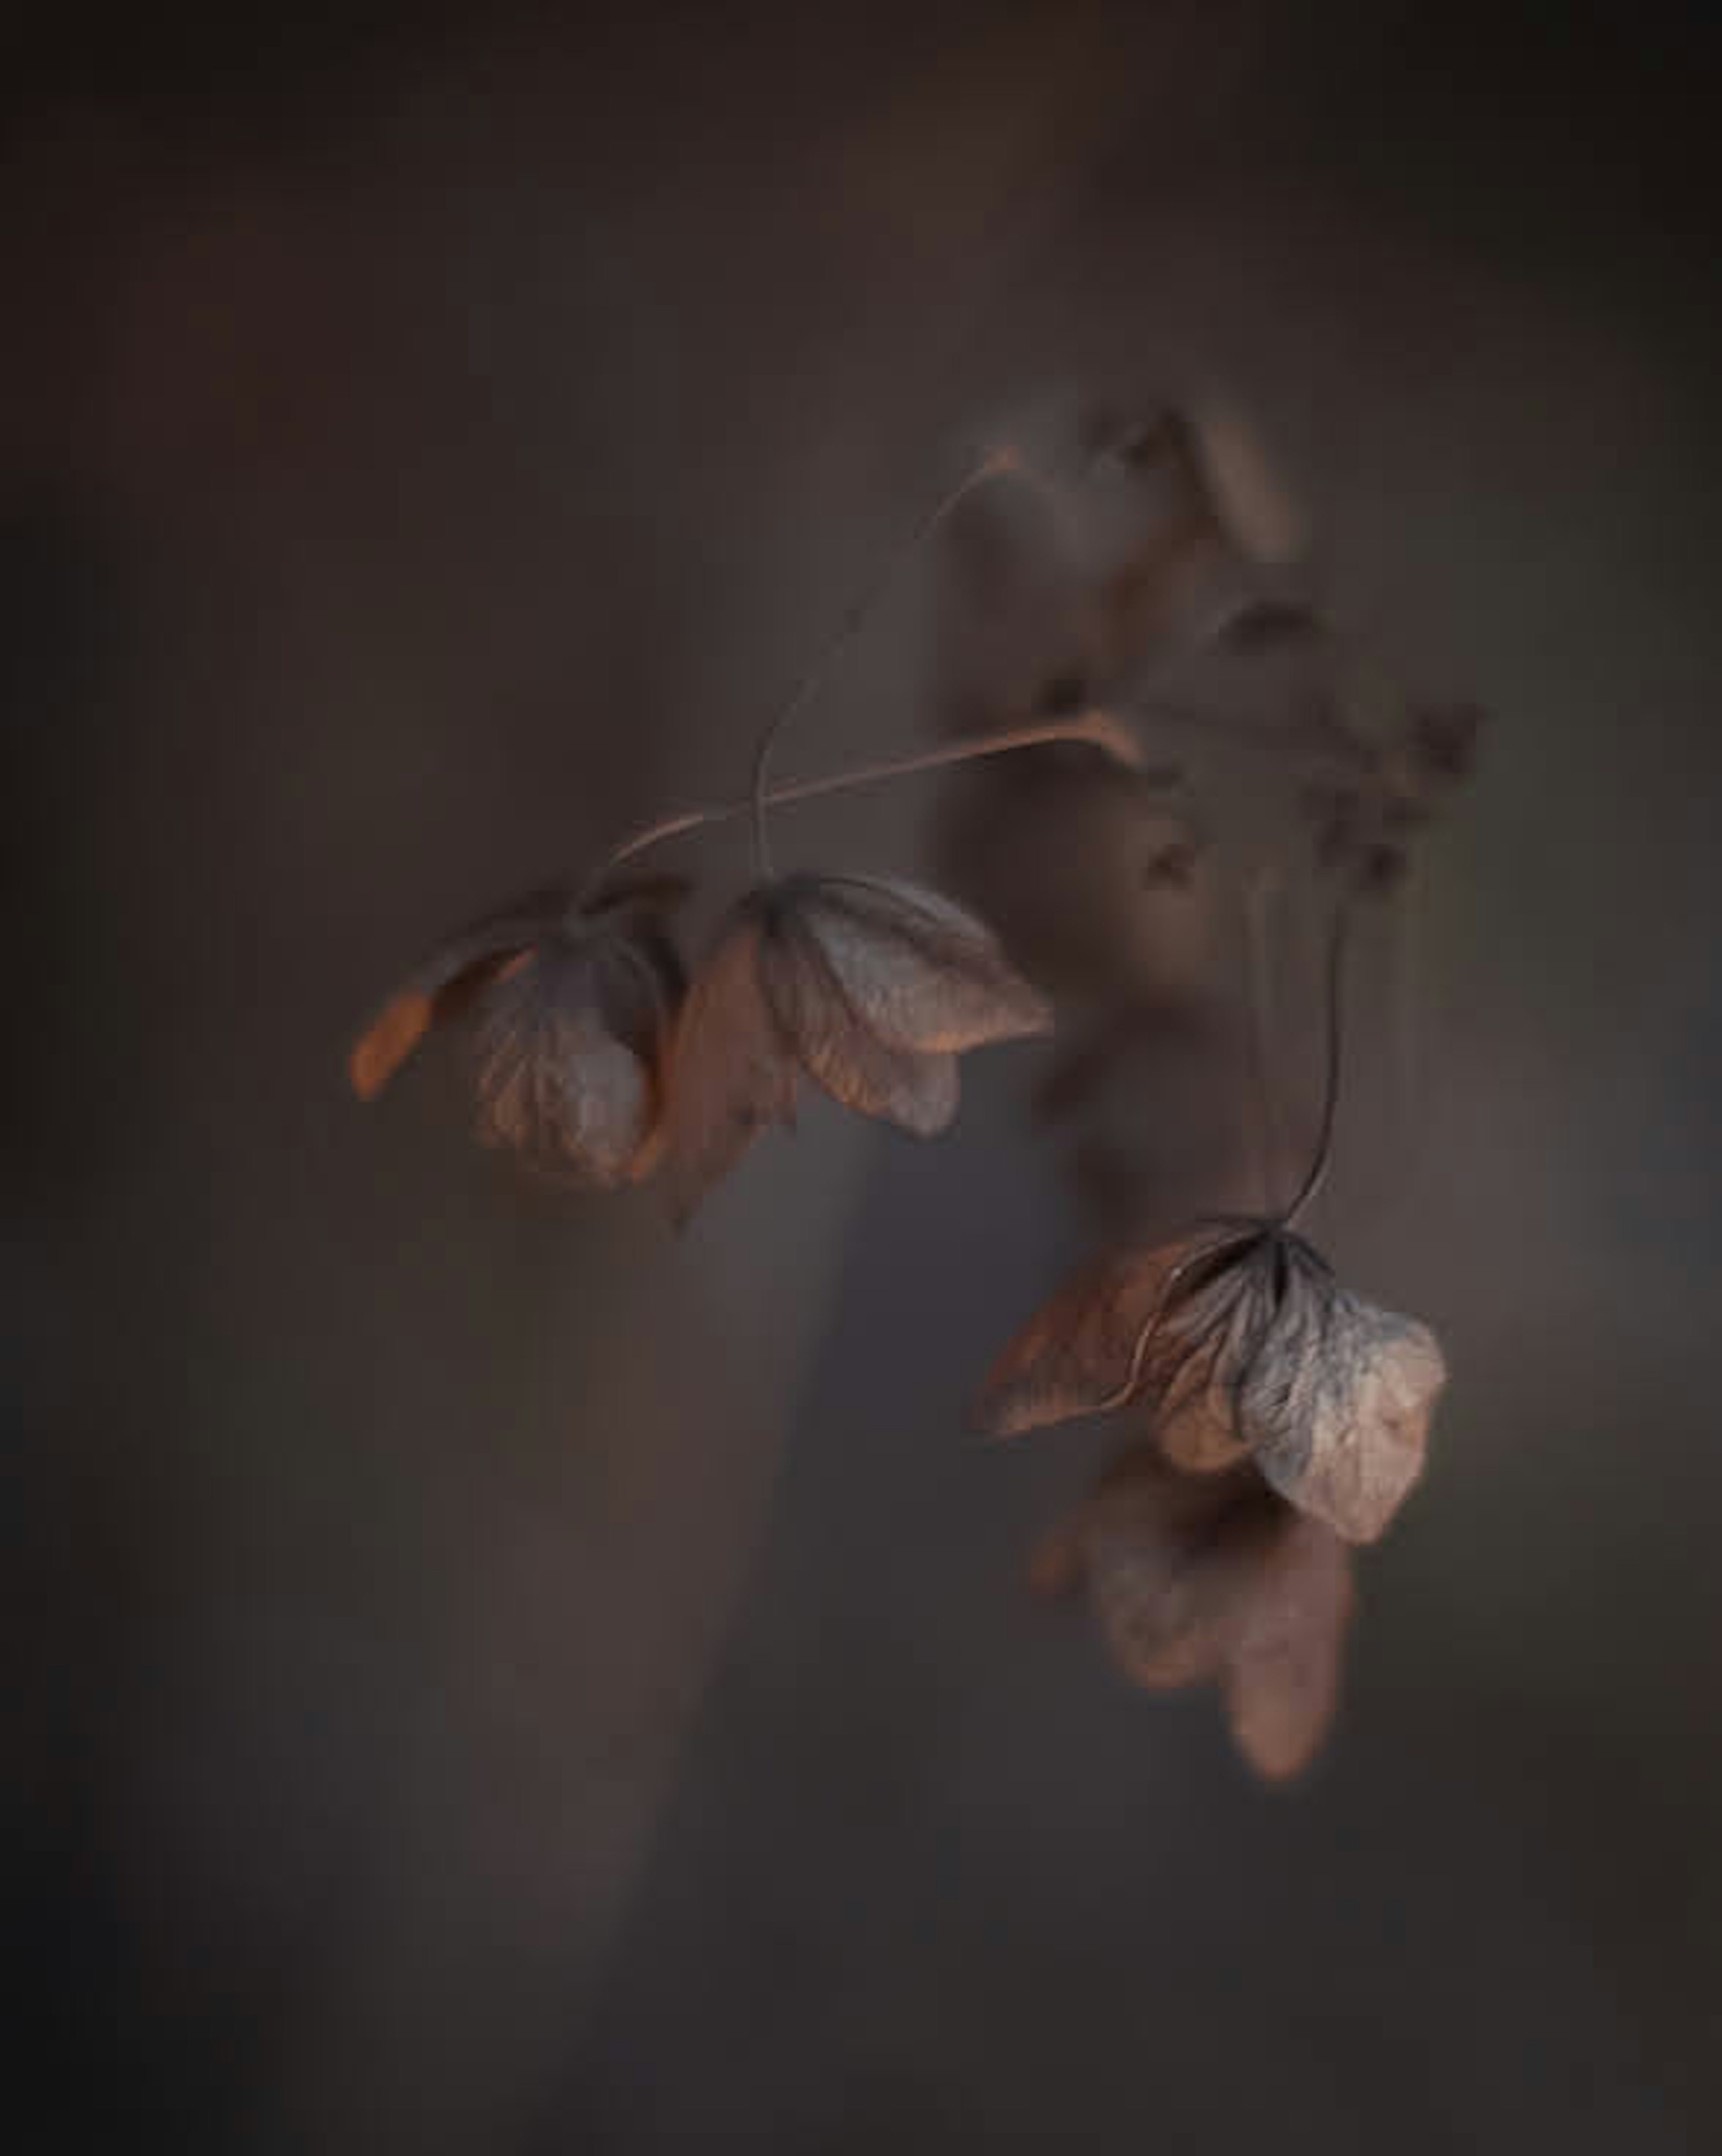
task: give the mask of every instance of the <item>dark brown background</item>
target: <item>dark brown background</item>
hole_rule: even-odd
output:
[[[7,1064],[7,1857],[19,2147],[297,2151],[948,2148],[1697,2150],[1719,2133],[1716,1295],[1718,490],[1713,41],[1676,13],[1077,5],[582,17],[515,8],[361,11],[336,35],[282,16],[37,24],[6,86],[0,449],[12,1038]],[[1439,1325],[1454,1365],[1430,1483],[1366,1565],[1344,1726],[1305,1785],[1264,1794],[1233,1758],[1210,1704],[1144,1702],[1020,1588],[1023,1548],[1102,1448],[1094,1432],[992,1455],[962,1435],[961,1403],[992,1348],[1082,1239],[1057,1154],[1025,1131],[1029,1055],[976,1060],[957,1134],[923,1150],[823,1113],[759,1152],[679,1244],[649,1200],[556,1201],[465,1146],[453,1062],[429,1062],[378,1112],[343,1094],[341,1054],[376,994],[428,938],[662,803],[732,788],[752,730],[905,521],[1003,419],[1099,382],[1231,397],[1255,417],[1315,521],[1325,588],[1417,674],[1494,711],[1481,780],[1433,848],[1420,923],[1417,1112],[1362,1122],[1323,1225],[1349,1274]],[[933,724],[925,589],[892,614],[801,745],[806,764]],[[797,821],[805,858],[913,859],[920,797]]]

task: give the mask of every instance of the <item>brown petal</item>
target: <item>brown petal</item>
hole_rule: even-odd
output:
[[[651,1065],[607,1026],[587,985],[580,993],[553,978],[558,969],[582,963],[533,953],[490,993],[479,1040],[479,1132],[484,1143],[512,1147],[543,1171],[598,1188],[614,1188],[635,1174],[656,1120],[656,1085]]]
[[[800,880],[785,889],[785,898],[819,947],[854,1008],[888,1046],[924,1051],[960,1051],[992,1041],[1049,1030],[1053,1018],[1047,1004],[1011,967],[986,926],[938,894],[896,880],[832,877]]]
[[[882,1040],[862,1014],[825,954],[825,946],[797,912],[786,911],[762,937],[759,954],[760,977],[782,1035],[807,1072],[832,1097],[861,1113],[892,1121],[918,1136],[931,1136],[947,1127],[957,1111],[958,1081],[956,1058],[950,1053],[921,1053]]]
[[[1071,1525],[1089,1599],[1113,1656],[1132,1681],[1149,1690],[1170,1689],[1219,1676],[1241,1647],[1249,1620],[1252,1596],[1284,1523],[1298,1519],[1248,1469],[1200,1478],[1185,1476],[1169,1467],[1153,1447],[1134,1448],[1113,1465]]]
[[[1216,1366],[1217,1358],[1211,1358],[1207,1367],[1181,1373],[1152,1414],[1152,1437],[1162,1455],[1173,1466],[1192,1474],[1207,1474],[1233,1466],[1247,1456],[1248,1447],[1239,1431],[1233,1394]]]
[[[568,887],[552,886],[533,891],[467,927],[416,969],[371,1023],[349,1054],[349,1076],[356,1095],[368,1101],[380,1092],[431,1026],[454,1019],[517,956],[563,919],[573,897]]]
[[[1084,1269],[1027,1322],[999,1355],[984,1382],[975,1414],[980,1428],[1004,1437],[1139,1398],[1181,1363],[1190,1346],[1181,1305],[1197,1278],[1242,1240],[1240,1230],[1209,1227],[1166,1245],[1103,1259]]]
[[[672,1209],[679,1224],[684,1224],[711,1186],[731,1168],[760,1129],[773,1122],[793,1123],[796,1066],[764,991],[758,963],[762,920],[757,900],[749,899],[734,911],[689,988],[674,1036],[667,1075],[666,1170],[670,1181]]]
[[[1342,1645],[1355,1601],[1349,1558],[1344,1544],[1320,1521],[1289,1515],[1263,1557],[1225,1678],[1227,1714],[1236,1742],[1258,1772],[1270,1779],[1285,1779],[1306,1767],[1330,1727],[1339,1697]]]
[[[1443,1360],[1434,1335],[1421,1323],[1362,1301],[1299,1264],[1258,1355],[1240,1387],[1239,1414],[1258,1463],[1270,1483],[1296,1506],[1325,1521],[1350,1542],[1371,1542],[1380,1535],[1422,1471],[1432,1407],[1446,1377]]]
[[[1257,1771],[1274,1779],[1295,1773],[1309,1759],[1330,1721],[1338,1694],[1340,1651],[1353,1599],[1345,1546],[1323,1524],[1304,1517],[1268,1489],[1252,1468],[1194,1478],[1172,1471],[1151,1445],[1122,1455],[1078,1512],[1043,1541],[1033,1562],[1035,1584],[1051,1593],[1083,1584],[1112,1657],[1131,1681],[1155,1691],[1214,1680],[1222,1684],[1233,1735]]]
[[[1233,1559],[1231,1554],[1172,1540],[1103,1532],[1091,1538],[1088,1556],[1089,1599],[1112,1657],[1133,1682],[1148,1690],[1171,1690],[1219,1675],[1231,1643]]]

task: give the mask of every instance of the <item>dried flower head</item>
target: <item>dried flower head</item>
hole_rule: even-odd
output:
[[[765,1125],[792,1122],[797,1077],[805,1075],[838,1102],[925,1137],[943,1130],[955,1114],[958,1095],[956,1053],[986,1043],[1048,1029],[1052,1017],[1043,1000],[1012,969],[986,926],[935,893],[894,880],[793,875],[755,887],[732,911],[693,982],[676,1034],[669,1073],[669,1165],[678,1214],[684,1219]]]
[[[430,1027],[476,1008],[477,1129],[484,1143],[513,1148],[542,1172],[591,1187],[612,1188],[644,1174],[660,1150],[664,1049],[684,983],[679,961],[659,915],[684,891],[679,881],[657,877],[618,885],[582,906],[566,888],[535,893],[451,941],[399,990],[356,1044],[349,1065],[355,1090],[366,1100],[377,1094]]]
[[[1419,1322],[1376,1307],[1340,1286],[1326,1263],[1308,1243],[1275,1221],[1209,1224],[1171,1244],[1105,1259],[1084,1270],[1027,1323],[999,1357],[986,1383],[979,1413],[984,1427],[1001,1435],[1140,1401],[1147,1405],[1158,1447],[1172,1462],[1193,1470],[1218,1469],[1248,1454],[1272,1487],[1353,1543],[1375,1540],[1420,1475],[1433,1404],[1446,1375],[1436,1337]]]
[[[1213,1681],[1222,1686],[1234,1739],[1258,1772],[1274,1779],[1296,1774],[1309,1761],[1330,1725],[1338,1697],[1340,1649],[1354,1600],[1348,1550],[1330,1528],[1288,1507],[1247,1469],[1201,1477],[1176,1473],[1151,1447],[1135,1448],[1114,1463],[1077,1512],[1044,1538],[1031,1563],[1034,1584],[1050,1594],[1084,1589],[1112,1656],[1131,1681],[1154,1691]]]

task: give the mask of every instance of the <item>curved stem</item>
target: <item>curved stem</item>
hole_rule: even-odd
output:
[[[1343,998],[1344,972],[1353,906],[1351,894],[1342,895],[1335,909],[1329,943],[1326,976],[1327,998],[1325,1090],[1321,1116],[1315,1149],[1301,1184],[1275,1224],[1282,1230],[1292,1229],[1321,1188],[1330,1165],[1340,1096],[1343,1040]]]
[[[766,811],[777,798],[766,785],[770,760],[776,742],[822,687],[833,666],[873,613],[901,564],[914,553],[970,492],[992,478],[1022,470],[1014,450],[1006,448],[991,453],[948,490],[924,515],[887,558],[866,588],[851,604],[834,634],[764,730],[756,747],[751,788],[754,850],[757,871],[763,879],[770,875]]]
[[[588,880],[579,903],[584,906],[618,867],[653,845],[706,826],[759,813],[764,808],[786,805],[1038,746],[1062,742],[1084,741],[1101,748],[1129,769],[1140,769],[1140,749],[1126,727],[1106,711],[1097,708],[1071,716],[989,732],[828,774],[751,793],[746,799],[676,812],[643,828],[610,852]]]

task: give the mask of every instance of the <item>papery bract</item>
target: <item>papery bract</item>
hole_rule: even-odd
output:
[[[797,875],[756,887],[733,909],[692,984],[677,1032],[669,1075],[669,1168],[678,1212],[684,1218],[766,1124],[792,1122],[797,1081],[804,1075],[842,1104],[925,1137],[946,1128],[957,1107],[956,1054],[984,1043],[1045,1030],[1052,1021],[1046,1004],[1010,966],[986,926],[937,895],[898,880]]]
[[[582,906],[565,888],[536,892],[457,937],[402,986],[353,1049],[349,1070],[361,1097],[374,1098],[431,1026],[475,1010],[477,1128],[483,1142],[516,1151],[540,1170],[592,1187],[611,1188],[645,1173],[659,1150],[664,1051],[684,984],[680,963],[656,912],[680,896],[680,885],[657,878],[620,886]]]
[[[1113,1659],[1132,1681],[1152,1691],[1212,1681],[1221,1686],[1233,1737],[1257,1770],[1272,1779],[1294,1774],[1309,1762],[1330,1724],[1337,1702],[1340,1650],[1354,1599],[1345,1543],[1323,1522],[1304,1517],[1274,1494],[1248,1467],[1201,1477],[1180,1474],[1151,1446],[1133,1449],[1109,1469],[1089,1498],[1043,1541],[1033,1562],[1033,1578],[1045,1592],[1084,1591]]]

